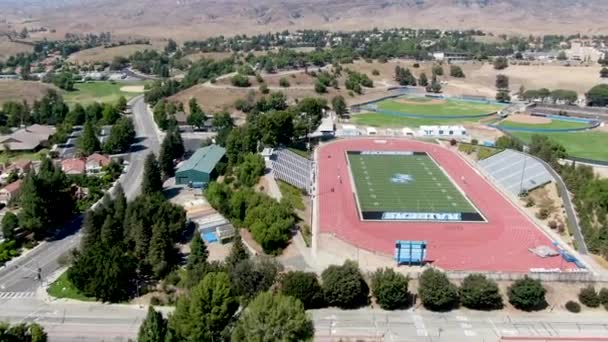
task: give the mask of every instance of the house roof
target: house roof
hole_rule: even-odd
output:
[[[4,149],[6,145],[11,150],[32,150],[39,146],[44,141],[48,140],[51,135],[55,133],[55,127],[49,126],[34,124],[36,125],[29,126],[25,128],[19,129],[9,135],[0,136],[0,149]]]
[[[19,191],[21,187],[22,183],[22,180],[18,180],[5,186],[2,190],[10,193],[13,194]]]
[[[22,170],[26,169],[30,167],[32,163],[30,160],[22,159],[23,160],[19,160],[12,163],[6,168],[6,171],[10,171],[18,169],[22,169]]]
[[[77,172],[84,173],[86,168],[85,161],[81,159],[68,159],[61,161],[61,167],[64,172],[68,173],[73,172],[71,173]]]
[[[98,153],[95,153],[87,157],[86,163],[94,162],[98,163],[101,166],[105,166],[109,165],[111,161],[108,157]]]
[[[211,173],[219,161],[222,159],[226,152],[224,148],[214,144],[198,149],[188,160],[183,163],[181,167],[177,171],[178,173],[186,171],[193,170],[206,173]]]

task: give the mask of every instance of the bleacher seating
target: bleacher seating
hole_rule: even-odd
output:
[[[310,193],[312,181],[313,166],[313,162],[294,153],[286,149],[276,149],[271,158],[274,177],[298,188],[306,191]]]
[[[506,150],[479,162],[479,164],[493,179],[509,192],[515,195],[519,195],[523,192],[527,192],[552,181],[553,177],[540,162],[533,158],[517,151],[510,150]]]

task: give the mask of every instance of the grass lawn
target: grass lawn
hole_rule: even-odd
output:
[[[108,81],[98,81],[100,82],[76,83],[75,85],[76,91],[64,92],[63,97],[68,104],[73,104],[78,103],[85,105],[95,102],[105,103],[116,102],[120,96],[125,96],[125,98],[129,99],[142,93],[120,91],[121,88],[127,86],[141,86],[145,84],[145,82],[117,82],[113,83]]]
[[[590,126],[588,123],[582,122],[567,121],[557,120],[553,120],[549,123],[540,124],[526,123],[517,122],[511,121],[507,119],[499,123],[499,127],[510,128],[522,128],[545,129],[572,129],[585,128]]]
[[[282,200],[290,204],[294,208],[300,210],[304,210],[305,206],[301,190],[294,187],[282,181],[277,181],[280,190],[283,197]]]
[[[310,154],[306,149],[302,149],[294,147],[288,147],[288,150],[304,158],[309,159],[310,159],[311,155]]]
[[[348,157],[355,184],[361,212],[398,212],[421,213],[476,213],[477,211],[455,186],[449,178],[427,154],[406,155],[390,155],[386,154],[372,155],[349,152]]]
[[[541,134],[547,136],[565,147],[568,155],[575,157],[587,158],[591,159],[608,161],[608,149],[604,147],[608,141],[608,133],[596,131],[587,131],[583,132],[577,132],[549,133]],[[518,138],[526,142],[530,142],[531,138],[534,133],[522,132],[513,132],[512,134]]]
[[[75,288],[69,280],[67,276],[67,272],[64,272],[58,279],[49,286],[48,291],[49,295],[58,298],[65,298],[78,300],[83,301],[95,301],[95,299],[86,296],[82,294],[79,290]]]
[[[7,164],[15,161],[22,160],[38,161],[42,159],[42,157],[47,155],[49,151],[48,149],[44,149],[37,152],[0,152],[0,164]]]
[[[354,124],[375,127],[402,127],[406,126],[411,127],[418,127],[422,125],[457,125],[474,121],[473,120],[461,119],[420,119],[412,118],[396,115],[377,113],[363,113],[361,114],[356,114],[351,116],[351,120]]]
[[[418,115],[456,116],[477,115],[487,114],[498,111],[505,106],[488,103],[479,103],[452,99],[448,99],[443,103],[431,103],[418,101],[414,98],[406,98],[405,99],[413,103],[404,103],[397,100],[386,100],[378,103],[378,109],[383,110]]]

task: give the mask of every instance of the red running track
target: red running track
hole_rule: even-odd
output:
[[[338,141],[319,147],[317,157],[318,176],[317,199],[319,203],[320,232],[334,234],[341,239],[360,248],[393,256],[395,240],[427,240],[427,259],[433,264],[446,270],[528,272],[530,268],[546,268],[575,269],[575,265],[567,262],[561,257],[541,258],[534,255],[527,249],[541,245],[552,246],[549,238],[505,198],[485,179],[465,161],[453,152],[437,145],[406,139],[390,139],[378,144],[379,139],[353,139]],[[466,194],[486,219],[486,223],[397,222],[360,221],[351,182],[350,172],[345,151],[357,151],[392,151],[418,151],[428,153]]]

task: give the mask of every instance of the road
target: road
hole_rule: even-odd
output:
[[[315,341],[359,340],[374,341],[445,341],[454,342],[477,341],[499,341],[501,336],[583,337],[581,336],[608,337],[608,327],[603,310],[573,314],[561,311],[537,313],[478,312],[465,310],[459,310],[447,313],[433,313],[422,310],[387,311],[366,308],[357,310],[324,309],[309,311],[316,328]],[[134,305],[112,305],[61,300],[47,301],[33,298],[7,299],[0,299],[0,321],[19,322],[37,322],[45,327],[51,341],[125,341],[136,336],[141,322],[145,316],[147,308]],[[171,308],[162,308],[166,314]]]
[[[67,225],[65,230],[67,233],[52,241],[46,241],[25,255],[8,263],[6,267],[0,269],[0,298],[13,297],[32,297],[41,284],[45,284],[46,278],[53,274],[61,267],[57,262],[57,258],[66,252],[78,246],[81,236],[78,231],[81,224],[82,217],[78,217]],[[133,199],[138,193],[143,175],[143,165],[147,154],[151,151],[157,153],[160,149],[159,139],[152,116],[143,100],[143,96],[138,96],[129,102],[133,109],[133,119],[138,141],[133,147],[130,157],[130,164],[126,173],[122,175],[120,180],[128,199]],[[42,281],[37,281],[36,276],[37,268],[41,269]]]
[[[433,313],[422,310],[395,311],[391,312],[371,309],[344,311],[333,309],[325,309],[313,311],[316,331],[315,341],[353,340],[360,339],[379,341],[448,341],[452,342],[477,341],[498,341],[502,337],[516,336],[557,337],[581,337],[585,336],[600,337],[608,337],[608,324],[605,319],[605,312],[573,314],[565,312],[535,313],[480,312],[465,310],[459,310],[447,313]]]

